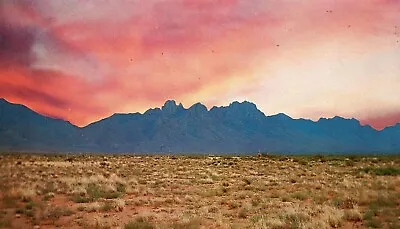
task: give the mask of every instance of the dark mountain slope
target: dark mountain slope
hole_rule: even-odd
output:
[[[19,150],[57,150],[71,148],[72,145],[79,140],[79,128],[65,121],[51,118],[43,116],[22,105],[14,104],[10,103],[3,99],[0,99],[0,149]]]
[[[293,153],[376,153],[384,152],[391,153],[400,153],[400,124],[378,132],[369,126],[362,126],[356,119],[346,119],[339,117],[328,119],[321,119],[316,122],[303,119],[293,119],[284,114],[266,116],[258,110],[255,104],[248,102],[234,102],[225,107],[214,107],[208,111],[204,105],[197,103],[187,109],[171,100],[167,101],[162,108],[151,109],[144,113],[122,114],[116,114],[82,128],[76,127],[67,122],[42,116],[21,105],[11,104],[4,100],[0,100],[0,145],[2,149],[12,149],[32,151],[41,150],[70,151],[111,152],[149,152],[224,153],[272,152]]]

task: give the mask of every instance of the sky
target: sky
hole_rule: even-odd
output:
[[[267,115],[285,113],[294,118],[305,118],[317,120],[321,117],[341,116],[347,118],[355,118],[378,129],[400,122],[400,0],[128,0],[124,1],[88,0],[34,0],[1,0],[0,5],[0,96],[11,102],[20,103],[44,115],[67,120],[81,127],[115,113],[143,112],[150,108],[159,107],[168,99],[173,99],[187,107],[199,101],[208,107],[228,105],[233,101],[251,101]]]

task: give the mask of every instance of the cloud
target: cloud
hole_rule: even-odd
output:
[[[67,103],[61,99],[53,97],[53,96],[46,93],[29,88],[19,87],[21,86],[0,85],[0,90],[1,90],[6,94],[12,94],[17,97],[21,98],[25,98],[35,102],[43,102],[53,107],[58,108],[63,108],[68,107]]]
[[[32,56],[30,54],[30,50],[34,42],[35,37],[35,33],[32,29],[26,28],[12,27],[0,22],[0,66],[17,64],[15,65],[23,65],[25,66],[30,64],[32,60]]]
[[[183,102],[187,106],[200,101],[210,106],[226,104],[235,99],[253,100],[266,113],[285,112],[290,115],[307,117],[341,115],[363,118],[384,114],[398,108],[397,101],[390,94],[399,84],[398,75],[400,70],[394,65],[399,52],[394,32],[400,7],[399,1],[375,0],[336,1],[324,0],[304,1],[274,0],[229,0],[213,1],[179,0],[175,1],[153,0],[112,1],[100,0],[45,1],[5,0],[0,3],[2,9],[0,29],[2,52],[0,56],[0,82],[5,90],[0,90],[0,96],[22,103],[40,112],[67,119],[78,125],[84,125],[116,112],[144,111],[150,107],[159,106],[167,99],[172,98]],[[375,104],[385,104],[381,109]],[[379,76],[382,83],[376,83]]]

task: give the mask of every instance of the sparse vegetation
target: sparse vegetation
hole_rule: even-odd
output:
[[[105,202],[103,206],[102,207],[102,211],[109,211],[113,209],[114,208],[112,204],[109,202]]]
[[[393,176],[400,175],[400,167],[366,167],[358,170],[362,172],[368,173],[379,176]]]
[[[201,220],[197,219],[192,219],[186,222],[181,222],[173,223],[173,224],[169,226],[169,228],[174,229],[197,229],[201,228]]]
[[[177,229],[186,228],[192,229],[205,228],[271,228],[276,229],[299,228],[399,228],[400,207],[400,156],[369,157],[365,156],[331,156],[327,155],[307,156],[293,156],[263,155],[259,157],[249,156],[158,156],[132,155],[67,155],[10,154],[0,156],[0,228],[8,228],[15,224],[20,228],[33,228],[34,225],[41,226],[77,228],[169,228]]]
[[[9,218],[3,219],[5,218],[0,218],[0,228],[9,228],[11,225],[11,219]]]
[[[301,192],[297,192],[293,194],[292,197],[299,200],[305,200],[307,199],[307,195],[305,193]]]
[[[140,217],[133,221],[131,221],[124,226],[124,229],[151,229],[155,228],[152,224],[145,219],[141,217]]]
[[[69,216],[73,214],[74,212],[70,209],[66,207],[65,207],[55,206],[57,207],[52,207],[49,209],[47,211],[46,217],[50,219],[58,219],[63,216]]]

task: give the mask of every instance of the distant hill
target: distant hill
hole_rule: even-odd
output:
[[[68,122],[43,116],[22,105],[12,104],[0,98],[0,150],[7,151],[41,151],[64,152],[124,152],[147,153],[172,153],[176,152],[191,153],[244,153],[265,152],[288,153],[400,153],[400,124],[378,131],[368,126],[362,126],[358,120],[336,117],[329,119],[322,118],[316,122],[303,119],[294,119],[284,114],[268,116],[258,110],[255,104],[248,102],[234,102],[225,107],[214,107],[208,111],[204,105],[197,103],[187,109],[172,100],[167,101],[162,108],[151,109],[142,114],[138,113],[128,114],[116,114],[82,128],[77,127]]]
[[[68,122],[43,116],[22,105],[12,104],[3,99],[0,99],[0,150],[8,150],[45,151],[62,150],[70,146],[71,142],[75,142],[81,130],[77,127]]]

